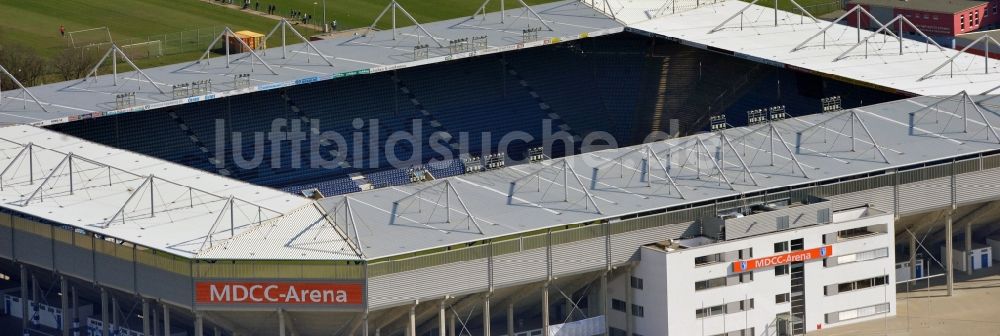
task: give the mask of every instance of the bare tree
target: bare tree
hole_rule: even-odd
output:
[[[13,44],[0,46],[0,63],[25,86],[31,86],[37,83],[38,79],[46,73],[46,62],[38,54],[34,49],[21,45]],[[0,86],[5,90],[11,90],[17,87],[10,79],[3,76],[0,80]]]
[[[51,68],[65,80],[71,80],[78,79],[86,75],[96,61],[93,54],[82,49],[68,48],[62,51],[51,60]]]

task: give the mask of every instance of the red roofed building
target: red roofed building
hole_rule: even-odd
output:
[[[848,0],[845,5],[845,9],[851,9],[856,5],[860,5],[870,12],[882,23],[886,23],[899,15],[903,15],[927,35],[934,37],[951,37],[983,29],[995,29],[1000,21],[1000,15],[997,11],[1000,0],[985,1],[981,0]],[[863,28],[875,29],[879,26],[863,14],[860,21]],[[845,20],[847,24],[852,24],[856,21],[853,14],[851,20]],[[904,27],[904,31],[915,34],[909,27]],[[898,25],[894,25],[894,31],[899,30]]]

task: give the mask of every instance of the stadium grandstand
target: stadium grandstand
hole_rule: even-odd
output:
[[[307,41],[283,20],[270,34],[281,34],[284,43],[265,49],[242,45],[230,51],[231,31],[225,28],[199,61],[139,70],[116,45],[107,51],[114,72],[72,81],[4,91],[0,101],[0,219],[0,274],[13,285],[3,288],[4,313],[19,318],[19,330],[68,334],[121,335],[652,335],[655,309],[633,302],[642,257],[654,244],[669,252],[692,238],[730,245],[857,221],[889,221],[869,231],[836,230],[831,237],[888,236],[887,257],[906,254],[914,266],[918,250],[943,245],[939,273],[953,286],[953,224],[966,227],[965,251],[971,250],[971,238],[995,235],[1000,162],[999,116],[994,91],[1000,72],[990,59],[940,47],[932,40],[891,31],[908,23],[902,16],[873,31],[841,24],[867,13],[858,6],[832,22],[820,21],[805,11],[787,12],[738,1],[585,0],[556,2],[438,22],[418,23],[393,0],[386,9],[406,25],[326,40]],[[787,315],[764,314],[765,325],[713,323],[703,335],[800,334],[848,319],[797,298]],[[744,217],[780,223],[739,232],[727,221]],[[744,277],[735,264],[720,262],[722,283]],[[769,312],[774,293],[759,293],[758,310]],[[880,302],[869,310],[895,315],[895,303]],[[704,324],[713,309],[694,313]]]

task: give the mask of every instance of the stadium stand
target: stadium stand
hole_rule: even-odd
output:
[[[54,130],[257,184],[296,193],[314,188],[329,196],[382,187],[411,183],[411,170],[420,166],[436,179],[466,173],[463,159],[496,154],[502,135],[515,131],[525,132],[535,139],[527,143],[516,141],[502,153],[504,160],[523,160],[529,148],[539,147],[544,133],[566,130],[578,139],[596,130],[611,133],[621,146],[638,144],[652,130],[668,131],[672,118],[680,125],[679,136],[705,130],[709,115],[725,113],[733,125],[745,124],[745,110],[784,104],[793,115],[818,112],[821,97],[843,93],[846,105],[870,104],[898,98],[892,95],[664,41],[632,34],[618,34],[541,47],[476,57],[382,73],[350,77],[183,105],[175,108],[52,125]],[[320,156],[332,163],[325,167],[311,166],[310,142],[302,140],[297,151],[287,137],[270,139],[265,135],[277,125],[280,130],[318,134],[332,130],[344,138],[344,147],[324,139]],[[396,131],[413,132],[415,124],[420,126],[418,147],[407,141],[395,142],[391,153],[384,153],[389,136]],[[564,155],[563,142],[557,140],[548,153],[551,158]],[[439,148],[433,149],[429,140],[435,132],[447,133]],[[225,142],[217,148],[217,127],[224,127]],[[263,137],[262,153],[254,153],[255,136]],[[241,155],[242,160],[261,162],[248,169],[234,158]],[[545,119],[551,119],[551,130],[542,130]],[[316,131],[309,128],[312,120],[318,123]],[[403,164],[391,165],[392,157]],[[780,93],[773,87],[780,81]],[[279,156],[271,157],[275,147]]]

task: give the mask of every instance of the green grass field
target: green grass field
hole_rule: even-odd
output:
[[[119,46],[146,41],[160,41],[164,56],[135,60],[141,68],[195,60],[225,25],[237,31],[245,29],[266,33],[276,24],[275,20],[246,11],[197,0],[67,0],[47,1],[25,0],[0,0],[0,46],[18,44],[33,48],[44,58],[51,58],[70,47],[70,39],[59,36],[59,26],[64,25],[67,32],[107,26],[113,39]],[[369,26],[387,4],[389,0],[326,0],[327,21],[337,20],[340,30]],[[401,4],[421,23],[470,16],[481,4],[481,0],[399,0]],[[291,8],[314,16],[310,23],[320,24],[323,16],[323,0],[268,0],[259,2],[262,11],[270,4],[278,5],[278,15],[287,16]],[[76,34],[74,40],[105,42],[96,32]],[[320,32],[299,27],[300,32],[308,37]],[[499,0],[493,0],[487,10],[492,11],[499,10]],[[531,5],[555,1],[551,0],[524,0]],[[92,47],[92,53],[103,54],[106,46]],[[378,26],[384,28],[389,27],[388,15]],[[520,7],[515,1],[507,0],[508,8]],[[399,24],[405,26],[411,24],[400,15]],[[54,76],[43,76],[43,82],[55,80]],[[234,4],[242,4],[242,0],[235,0]],[[278,42],[272,39],[269,44]]]
[[[356,28],[369,26],[377,15],[388,5],[389,0],[326,0],[326,9],[327,21],[337,20],[340,29]],[[483,0],[397,0],[400,4],[418,20],[422,23],[469,16],[482,4]],[[265,9],[267,4],[274,4],[278,6],[278,15],[287,16],[290,9],[295,9],[304,13],[313,15],[315,23],[321,23],[323,16],[323,8],[324,0],[265,0],[260,2],[260,8]],[[499,0],[492,0],[487,8],[490,11],[499,11]],[[532,5],[553,2],[557,0],[524,0],[527,4]],[[514,8],[521,6],[515,1],[507,0],[506,8]],[[397,19],[400,25],[409,24],[401,15]],[[379,27],[386,27],[389,21],[385,19]]]
[[[151,36],[224,26],[228,25],[235,30],[247,29],[266,33],[275,24],[274,20],[237,10],[197,0],[72,0],[44,1],[0,0],[0,12],[4,18],[0,22],[0,44],[17,43],[33,47],[46,56],[54,55],[70,44],[58,34],[59,25],[65,25],[67,32],[98,27],[108,27],[115,41],[143,39]],[[369,26],[388,1],[358,0],[327,0],[327,20],[338,20],[339,27],[343,29]],[[430,22],[470,15],[481,3],[477,0],[401,0],[401,4],[421,22]],[[289,9],[294,9],[313,14],[317,23],[321,20],[323,0],[274,0],[259,2],[263,10],[269,2],[277,5],[280,15],[287,16]],[[499,10],[499,0],[494,0],[489,7],[493,10]],[[554,0],[526,0],[530,4],[546,3]],[[314,35],[316,31],[304,30],[305,35]],[[516,2],[508,0],[508,7],[515,7]],[[408,24],[403,18],[399,18],[401,26]],[[389,22],[384,20],[382,27]]]
[[[201,28],[217,27],[228,25],[235,29],[267,30],[275,24],[273,20],[248,14],[195,0],[70,0],[44,1],[0,0],[0,12],[4,18],[0,22],[0,43],[19,43],[33,47],[46,56],[54,55],[68,46],[68,42],[58,34],[59,25],[65,25],[67,32],[105,26],[109,28],[114,39],[120,41]]]
[[[842,9],[840,0],[796,0],[796,2],[813,15],[817,17],[837,10]],[[789,0],[778,0],[778,8],[787,11],[794,13],[798,13],[799,11]],[[761,0],[757,4],[762,6],[774,8],[774,0]],[[743,0],[741,1],[749,2],[753,0]]]

